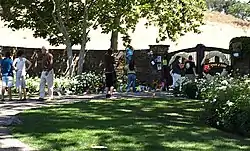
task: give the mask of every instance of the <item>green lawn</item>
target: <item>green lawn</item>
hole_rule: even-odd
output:
[[[250,140],[245,139],[211,128],[203,123],[198,117],[202,114],[200,101],[188,100],[174,100],[152,99],[127,99],[125,100],[95,100],[72,104],[46,108],[30,110],[20,114],[21,119],[23,120],[24,124],[12,128],[14,135],[24,142],[40,150],[53,151],[86,151],[91,150],[91,145],[100,145],[107,146],[109,151],[161,151],[165,150],[174,151],[196,151],[211,150],[226,151],[249,150]]]

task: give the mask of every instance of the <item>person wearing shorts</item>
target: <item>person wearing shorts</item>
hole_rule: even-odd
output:
[[[19,93],[19,99],[22,100],[26,100],[26,80],[25,82],[26,71],[30,69],[32,64],[32,63],[23,56],[24,54],[25,53],[21,50],[17,52],[17,57],[18,58],[14,59],[13,66],[16,72],[16,87]],[[26,62],[29,65],[27,69],[26,68]],[[23,98],[22,95],[22,91],[23,93]]]
[[[11,88],[13,84],[13,61],[12,61],[10,52],[6,52],[5,54],[5,58],[3,60],[2,58],[1,65],[2,83],[2,101],[4,101],[4,96],[6,88],[8,88],[9,101],[10,100],[12,100],[12,97]]]
[[[105,61],[104,59],[105,68],[105,73],[106,81],[105,79],[106,87],[106,98],[110,98],[112,96],[114,87],[115,77],[115,71],[114,67],[115,61],[114,57],[112,55],[112,50],[111,47],[105,55]]]

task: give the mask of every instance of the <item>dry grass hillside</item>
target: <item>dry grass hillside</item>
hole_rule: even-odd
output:
[[[229,24],[236,27],[243,28],[250,28],[250,22],[246,21],[243,20],[235,17],[234,16],[221,13],[217,12],[205,12],[205,21],[214,22],[222,23],[225,24]]]

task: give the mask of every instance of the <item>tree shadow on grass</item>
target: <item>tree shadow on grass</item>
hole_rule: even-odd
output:
[[[169,150],[173,151],[200,150],[249,150],[250,141],[240,137],[225,133],[207,126],[199,118],[202,113],[200,101],[188,100],[144,99],[124,99],[122,100],[94,100],[53,107],[47,107],[40,109],[36,109],[25,112],[19,115],[24,124],[12,128],[15,135],[25,142],[28,142],[42,150],[90,150],[92,144],[107,146],[108,150],[127,151],[138,151],[142,150],[157,151]]]

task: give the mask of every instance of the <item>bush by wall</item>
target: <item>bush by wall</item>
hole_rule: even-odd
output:
[[[225,77],[215,76],[211,81],[203,80],[196,82],[199,89],[200,98],[204,100],[204,105],[206,122],[210,125],[217,128],[227,131],[240,134],[246,136],[250,136],[250,88],[249,83],[250,85],[250,79],[246,78],[239,78]]]

